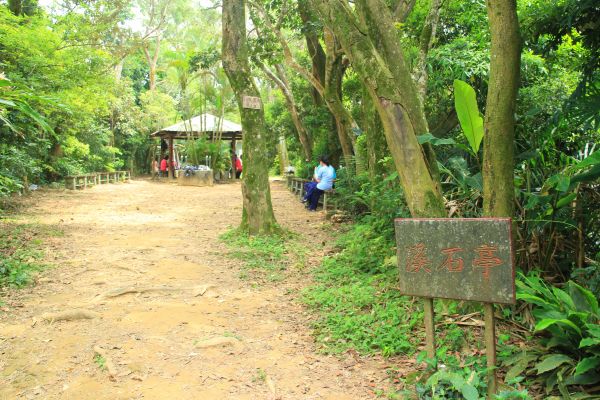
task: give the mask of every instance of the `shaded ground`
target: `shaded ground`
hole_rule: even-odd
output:
[[[217,237],[238,222],[241,212],[240,184],[220,185],[209,188],[184,187],[145,181],[135,181],[129,184],[105,185],[83,191],[56,191],[39,197],[36,206],[27,211],[27,221],[61,227],[65,235],[49,240],[48,259],[57,267],[45,271],[38,279],[38,285],[11,294],[0,318],[0,399],[286,399],[367,399],[375,397],[371,389],[385,378],[384,363],[374,360],[360,359],[350,354],[342,359],[317,354],[310,335],[309,316],[295,300],[299,288],[309,283],[305,271],[289,271],[283,282],[260,285],[239,278],[239,262],[224,256],[225,248]],[[311,247],[308,263],[316,264],[326,249],[327,238],[320,213],[307,213],[281,183],[273,183],[273,202],[278,220],[284,227],[300,233],[300,241]]]

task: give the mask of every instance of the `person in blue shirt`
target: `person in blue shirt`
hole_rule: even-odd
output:
[[[317,183],[316,187],[312,193],[309,200],[310,200],[308,208],[311,211],[316,211],[318,204],[319,199],[321,195],[324,191],[332,189],[335,176],[335,170],[330,164],[329,160],[327,156],[321,156],[319,160],[320,166],[316,172],[315,180]]]

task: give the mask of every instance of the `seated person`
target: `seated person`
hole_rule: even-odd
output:
[[[332,189],[335,175],[335,170],[330,164],[327,156],[321,156],[319,160],[320,166],[317,170],[315,179],[317,183],[310,197],[310,202],[308,208],[311,211],[316,211],[318,204],[319,199],[321,195],[324,191]]]

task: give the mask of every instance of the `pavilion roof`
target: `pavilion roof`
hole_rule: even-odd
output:
[[[242,140],[242,126],[231,121],[213,115],[208,113],[205,113],[189,119],[159,130],[151,134],[151,136],[164,138],[187,139],[194,136],[198,136],[205,133],[211,139],[217,132],[222,132],[222,140]]]

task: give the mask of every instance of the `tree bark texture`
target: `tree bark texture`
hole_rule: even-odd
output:
[[[252,235],[263,234],[270,234],[278,230],[272,207],[268,176],[269,160],[265,132],[264,109],[249,109],[243,108],[243,96],[250,96],[261,97],[253,80],[248,59],[248,50],[246,40],[246,24],[244,0],[224,0],[222,11],[222,58],[223,66],[231,86],[236,96],[240,113],[244,136],[243,145],[244,167],[242,183],[243,207],[241,229]]]
[[[426,18],[420,37],[419,54],[416,73],[417,77],[417,86],[421,101],[424,103],[427,90],[428,72],[426,62],[427,56],[435,38],[440,14],[441,4],[441,0],[431,0],[430,9]]]
[[[486,104],[483,164],[484,214],[488,216],[503,217],[512,217],[514,205],[514,138],[516,98],[519,86],[521,41],[515,0],[487,0],[487,10],[491,34],[491,51],[490,74]]]
[[[325,29],[324,36],[326,47],[326,56],[325,84],[323,96],[336,121],[336,128],[342,151],[346,164],[348,164],[354,153],[355,138],[352,130],[356,125],[350,113],[345,107],[342,100],[342,84],[345,71],[345,67],[343,63],[343,52],[333,33],[329,29]]]
[[[309,54],[311,58],[312,66],[312,73],[315,79],[317,79],[324,86],[325,82],[326,55],[321,45],[319,38],[314,29],[314,23],[315,19],[307,3],[307,0],[298,0],[298,11],[303,24],[304,35],[306,40],[307,48]],[[318,106],[322,104],[322,98],[317,89],[313,87],[311,92],[314,103]]]
[[[156,40],[156,46],[152,55],[151,56],[148,48],[146,43],[144,44],[143,49],[145,55],[149,66],[149,90],[151,91],[155,90],[156,86],[156,73],[158,58],[159,56],[161,39],[158,35],[155,40]]]
[[[281,45],[285,63],[303,77],[319,92],[320,96],[326,100],[325,102],[329,110],[336,120],[336,126],[340,128],[340,123],[344,126],[349,123],[351,127],[357,126],[350,113],[344,106],[342,102],[335,99],[342,97],[338,94],[335,96],[327,96],[326,92],[336,92],[341,86],[341,81],[337,84],[336,79],[340,79],[343,75],[344,70],[328,74],[327,70],[335,64],[329,60],[329,48],[326,54],[326,59],[325,85],[295,59],[281,30],[275,25],[262,5],[258,2],[253,2],[252,6],[256,8],[267,28],[273,32],[276,36]],[[338,128],[338,135],[345,158],[350,158],[353,154],[353,149],[352,144],[348,145],[347,140],[343,139]],[[330,89],[328,83],[333,85]]]
[[[397,37],[391,14],[385,3],[379,0],[360,0],[354,3],[362,18],[358,18],[348,4],[339,0],[310,0],[326,25],[333,31],[340,42],[353,67],[369,91],[381,118],[388,146],[393,157],[404,190],[407,203],[414,217],[445,217],[445,210],[439,180],[432,172],[437,170],[436,166],[430,169],[425,151],[418,142],[417,135],[428,133],[427,124],[419,97]]]
[[[414,127],[415,134],[419,135],[429,132],[428,126],[421,97],[419,96],[417,86],[413,80],[409,66],[405,59],[399,36],[395,27],[396,22],[383,0],[357,0],[356,7],[360,22],[364,25],[373,45],[385,64],[396,80],[396,86],[402,99],[403,106],[407,113]],[[422,146],[426,159],[427,165],[433,180],[441,193],[439,170],[435,153],[432,144],[427,143]]]

